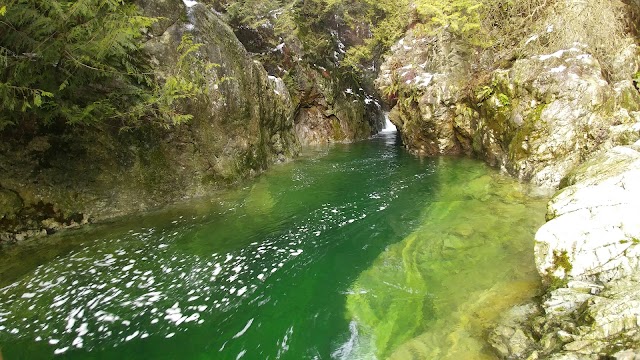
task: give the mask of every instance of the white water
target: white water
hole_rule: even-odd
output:
[[[397,132],[397,129],[395,125],[391,122],[387,113],[386,115],[385,113],[385,126],[381,132],[382,133],[388,133]]]

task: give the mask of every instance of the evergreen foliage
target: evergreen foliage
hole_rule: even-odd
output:
[[[435,34],[438,29],[445,28],[452,34],[464,39],[474,46],[485,46],[489,44],[485,33],[481,26],[481,11],[485,3],[497,0],[417,0],[413,1],[405,0],[396,1],[392,0],[364,0],[368,9],[364,14],[371,28],[371,38],[363,45],[350,49],[344,62],[345,65],[356,67],[360,66],[367,58],[387,51],[405,32],[410,26],[417,26],[428,35]],[[345,7],[348,14],[357,6],[347,0],[327,0],[336,6]]]
[[[142,30],[152,25],[157,19],[141,16],[136,6],[122,0],[10,0],[0,9],[0,130],[9,125],[28,121],[46,124],[63,122],[69,124],[90,124],[111,121],[120,126],[134,126],[142,119],[153,119],[166,126],[189,120],[190,116],[176,112],[172,103],[203,93],[198,83],[193,78],[176,72],[160,84],[141,50],[144,35]],[[189,39],[181,45],[182,61],[192,57],[198,46]]]
[[[260,39],[266,43],[261,45],[269,50],[260,54],[263,61],[267,63],[273,61],[271,53],[281,54],[292,50],[303,57],[306,62],[327,65],[327,54],[331,54],[335,45],[326,26],[329,9],[324,0],[219,0],[214,2],[215,7],[225,12],[234,28],[252,29]],[[289,58],[283,62],[289,62]]]
[[[371,35],[364,44],[348,49],[343,65],[357,68],[365,63],[370,59],[379,56],[390,48],[392,44],[402,36],[411,22],[415,20],[415,16],[411,0],[365,0],[357,2],[353,2],[346,0],[327,0],[328,5],[337,9],[336,12],[344,15],[348,23],[355,27],[360,22],[366,23],[370,31]]]

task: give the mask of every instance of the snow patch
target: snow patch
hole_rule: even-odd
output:
[[[556,67],[549,70],[551,73],[560,73],[564,72],[567,68],[566,66],[562,65],[557,67]]]
[[[537,40],[540,37],[536,34],[530,37],[530,38],[526,40],[525,45],[527,45],[532,42]]]
[[[183,2],[187,8],[191,8],[199,3],[197,1],[187,0],[183,0]]]

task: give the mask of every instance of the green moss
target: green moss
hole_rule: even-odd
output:
[[[509,158],[513,161],[527,157],[530,151],[522,145],[527,141],[530,140],[537,126],[541,121],[541,115],[547,104],[540,104],[526,116],[522,125],[515,130],[515,134],[511,140],[509,146]]]
[[[640,94],[636,88],[631,87],[627,87],[621,92],[619,99],[619,106],[628,110],[629,111],[640,111]]]
[[[475,96],[477,101],[480,102],[484,101],[490,97],[493,93],[494,91],[492,87],[488,86],[483,86],[481,87],[475,91]]]
[[[553,265],[548,269],[546,274],[543,275],[543,283],[545,283],[547,287],[547,292],[557,289],[562,288],[567,286],[569,279],[568,273],[569,274],[573,267],[569,259],[567,251],[565,250],[560,251],[554,250],[553,253]],[[560,277],[553,275],[559,269],[563,269],[564,276]]]
[[[552,275],[547,275],[543,276],[543,283],[547,284],[547,292],[550,292],[554,290],[566,287],[568,284],[568,280],[569,279],[556,277]]]
[[[332,137],[334,140],[341,141],[346,139],[346,135],[343,130],[339,120],[335,117],[334,116],[331,120],[332,133]]]
[[[22,209],[23,203],[21,199],[18,194],[12,191],[6,190],[0,188],[0,219],[13,219],[18,212]]]
[[[553,262],[555,267],[558,268],[563,268],[565,271],[565,273],[569,273],[572,269],[573,267],[569,260],[568,255],[566,250],[558,251],[554,250],[553,255]]]
[[[502,93],[499,93],[497,96],[498,99],[502,105],[507,107],[511,105],[511,102],[509,98],[506,94]]]

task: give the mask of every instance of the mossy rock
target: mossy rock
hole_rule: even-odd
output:
[[[15,192],[4,189],[0,189],[0,219],[14,219],[17,214],[22,210],[23,206],[23,202],[21,198]]]
[[[337,141],[341,141],[346,139],[347,137],[341,125],[339,120],[337,118],[333,117],[331,120],[332,134],[332,138]]]
[[[618,100],[620,107],[625,109],[629,111],[640,111],[640,92],[633,86],[629,85],[624,87],[618,97]]]

